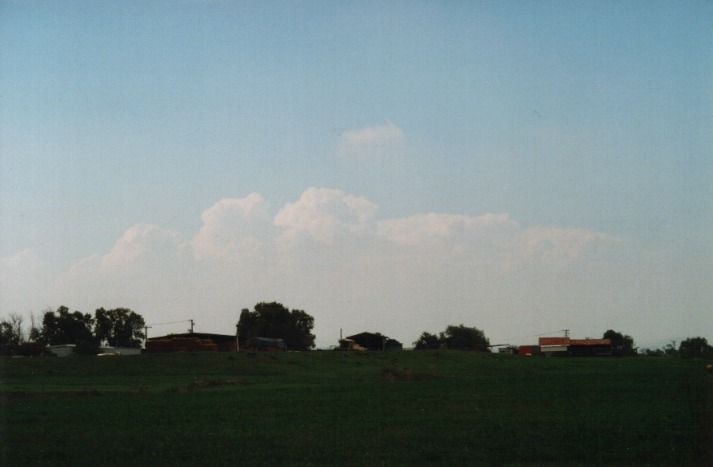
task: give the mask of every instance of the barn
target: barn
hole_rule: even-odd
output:
[[[570,338],[568,337],[540,337],[538,341],[540,349],[543,354],[547,356],[558,355],[567,355]]]
[[[154,337],[147,339],[145,349],[145,353],[197,352],[198,351],[211,351],[234,352],[237,350],[236,335],[228,335],[205,333],[183,333],[181,334],[170,334],[166,336]],[[244,344],[241,338],[241,346]]]
[[[539,343],[540,351],[547,356],[609,356],[613,355],[613,348],[611,339],[572,339],[568,337],[539,337]]]
[[[574,356],[609,356],[613,355],[613,347],[611,339],[570,339],[569,353]]]
[[[275,352],[286,351],[287,347],[283,339],[270,338],[258,337],[254,337],[248,339],[245,344],[246,345],[241,347],[249,350],[253,350]]]

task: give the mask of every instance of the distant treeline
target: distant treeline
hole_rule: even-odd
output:
[[[48,310],[43,313],[40,324],[34,314],[30,316],[29,327],[25,326],[23,315],[12,313],[0,321],[0,355],[43,355],[47,345],[75,344],[75,353],[83,355],[97,355],[101,346],[140,348],[145,340],[145,321],[141,315],[127,308],[106,309],[98,308],[92,316],[78,311],[70,312],[66,306],[60,306],[56,311]],[[256,305],[254,310],[243,309],[238,324],[241,334],[251,337],[271,337],[285,339],[290,349],[307,350],[314,348],[315,335],[311,333],[314,326],[314,318],[302,310],[290,310],[278,302],[261,302]],[[713,358],[713,348],[704,337],[693,337],[682,340],[677,346],[675,340],[660,349],[636,349],[633,337],[610,329],[605,332],[602,337],[610,340],[618,355],[637,355],[658,357]],[[490,342],[483,331],[475,327],[461,326],[450,325],[437,335],[424,331],[414,345],[417,350],[444,348],[476,350],[490,350]]]

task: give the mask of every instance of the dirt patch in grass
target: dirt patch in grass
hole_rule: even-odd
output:
[[[384,382],[408,382],[432,380],[437,378],[437,375],[433,373],[425,373],[419,372],[406,368],[392,366],[381,369],[381,377]]]
[[[0,401],[26,400],[47,399],[67,398],[74,397],[96,397],[105,395],[122,394],[138,394],[147,392],[146,388],[138,388],[127,390],[118,390],[102,391],[94,389],[66,391],[11,391],[0,393]]]
[[[207,380],[197,379],[192,383],[187,386],[187,391],[198,391],[204,389],[220,387],[227,386],[238,386],[251,384],[249,382],[241,380]]]
[[[0,402],[20,400],[52,399],[78,397],[96,397],[109,395],[126,394],[142,394],[150,392],[147,388],[141,387],[122,390],[101,390],[93,389],[61,391],[26,391],[22,390],[8,391],[0,393]],[[242,380],[209,380],[197,379],[186,386],[176,386],[166,389],[165,392],[173,393],[190,392],[195,392],[207,389],[232,386],[240,386],[252,384],[250,382]]]

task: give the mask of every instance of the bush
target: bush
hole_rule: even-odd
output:
[[[53,356],[55,355],[49,352],[43,344],[39,342],[26,342],[19,345],[15,351],[15,355],[32,357],[39,356]]]

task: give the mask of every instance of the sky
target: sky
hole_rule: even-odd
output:
[[[0,1],[0,316],[40,314],[63,305],[89,314],[98,308],[130,307],[152,325],[148,336],[186,331],[192,318],[197,332],[233,334],[240,310],[272,300],[314,316],[317,347],[336,345],[340,333],[379,332],[411,346],[422,332],[438,333],[450,325],[476,326],[495,344],[532,344],[540,334],[599,338],[608,328],[633,336],[638,347],[657,348],[690,336],[713,338],[713,6],[710,2],[508,1],[440,2],[400,1]]]

